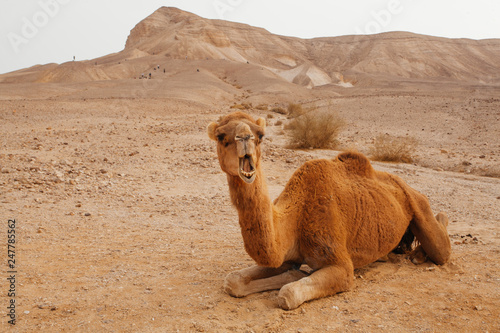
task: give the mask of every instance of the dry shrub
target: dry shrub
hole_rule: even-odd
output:
[[[279,120],[277,121],[276,121],[274,125],[276,126],[280,126],[284,123],[280,120]]]
[[[397,162],[410,163],[413,161],[413,156],[419,143],[414,137],[402,137],[387,135],[379,135],[375,140],[374,146],[370,149],[371,159],[378,161]]]
[[[288,116],[290,118],[295,118],[304,114],[304,111],[301,104],[289,103],[288,108],[287,106]]]
[[[314,108],[291,120],[285,128],[290,133],[290,147],[295,148],[335,148],[338,144],[337,138],[345,124],[345,122],[336,112],[329,110],[319,110]]]
[[[485,169],[481,175],[486,177],[499,178],[500,178],[500,166],[496,165],[498,166],[493,166]]]
[[[264,104],[260,104],[255,108],[258,110],[262,110],[266,111],[268,110],[268,106]]]
[[[281,114],[285,114],[283,115],[287,114],[287,112],[284,108],[280,107],[274,107],[270,110],[273,112]]]
[[[229,107],[232,109],[237,109],[242,110],[246,108],[241,104],[235,104]]]
[[[235,104],[229,107],[232,109],[247,110],[252,108],[252,104],[250,103],[244,103],[240,104]]]

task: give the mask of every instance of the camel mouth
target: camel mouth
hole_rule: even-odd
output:
[[[254,181],[256,173],[256,171],[253,159],[251,155],[246,155],[244,156],[239,158],[239,177],[244,181],[249,184],[250,184]]]

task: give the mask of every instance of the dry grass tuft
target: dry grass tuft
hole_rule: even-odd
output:
[[[338,144],[338,136],[345,125],[345,121],[335,112],[330,110],[321,110],[314,108],[303,111],[302,108],[294,110],[295,112],[302,112],[302,114],[295,117],[285,128],[288,132],[290,136],[289,146],[292,148],[335,148]]]
[[[229,107],[232,109],[247,110],[252,109],[252,103],[244,103],[240,104],[235,104]]]
[[[419,142],[413,137],[402,137],[387,135],[379,135],[375,140],[374,146],[370,149],[371,159],[378,161],[395,162],[411,163]]]
[[[304,111],[301,104],[290,103],[287,108],[288,114],[288,118],[295,118],[304,114]]]
[[[500,178],[500,166],[496,165],[498,166],[493,166],[485,169],[481,174],[482,176],[494,178]]]

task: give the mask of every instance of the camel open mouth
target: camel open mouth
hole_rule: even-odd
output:
[[[251,155],[245,155],[244,157],[240,157],[239,160],[239,177],[247,183],[250,184],[254,181],[255,177],[256,171],[253,159]]]

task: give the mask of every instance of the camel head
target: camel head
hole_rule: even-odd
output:
[[[261,151],[260,150],[260,144],[264,135],[265,127],[265,119],[260,118],[256,121],[250,116],[242,112],[235,112],[221,118],[218,123],[213,122],[208,125],[208,135],[212,140],[217,141],[217,152],[221,169],[227,174],[233,176],[239,176],[245,183],[250,184],[255,180],[257,168],[259,168]]]

